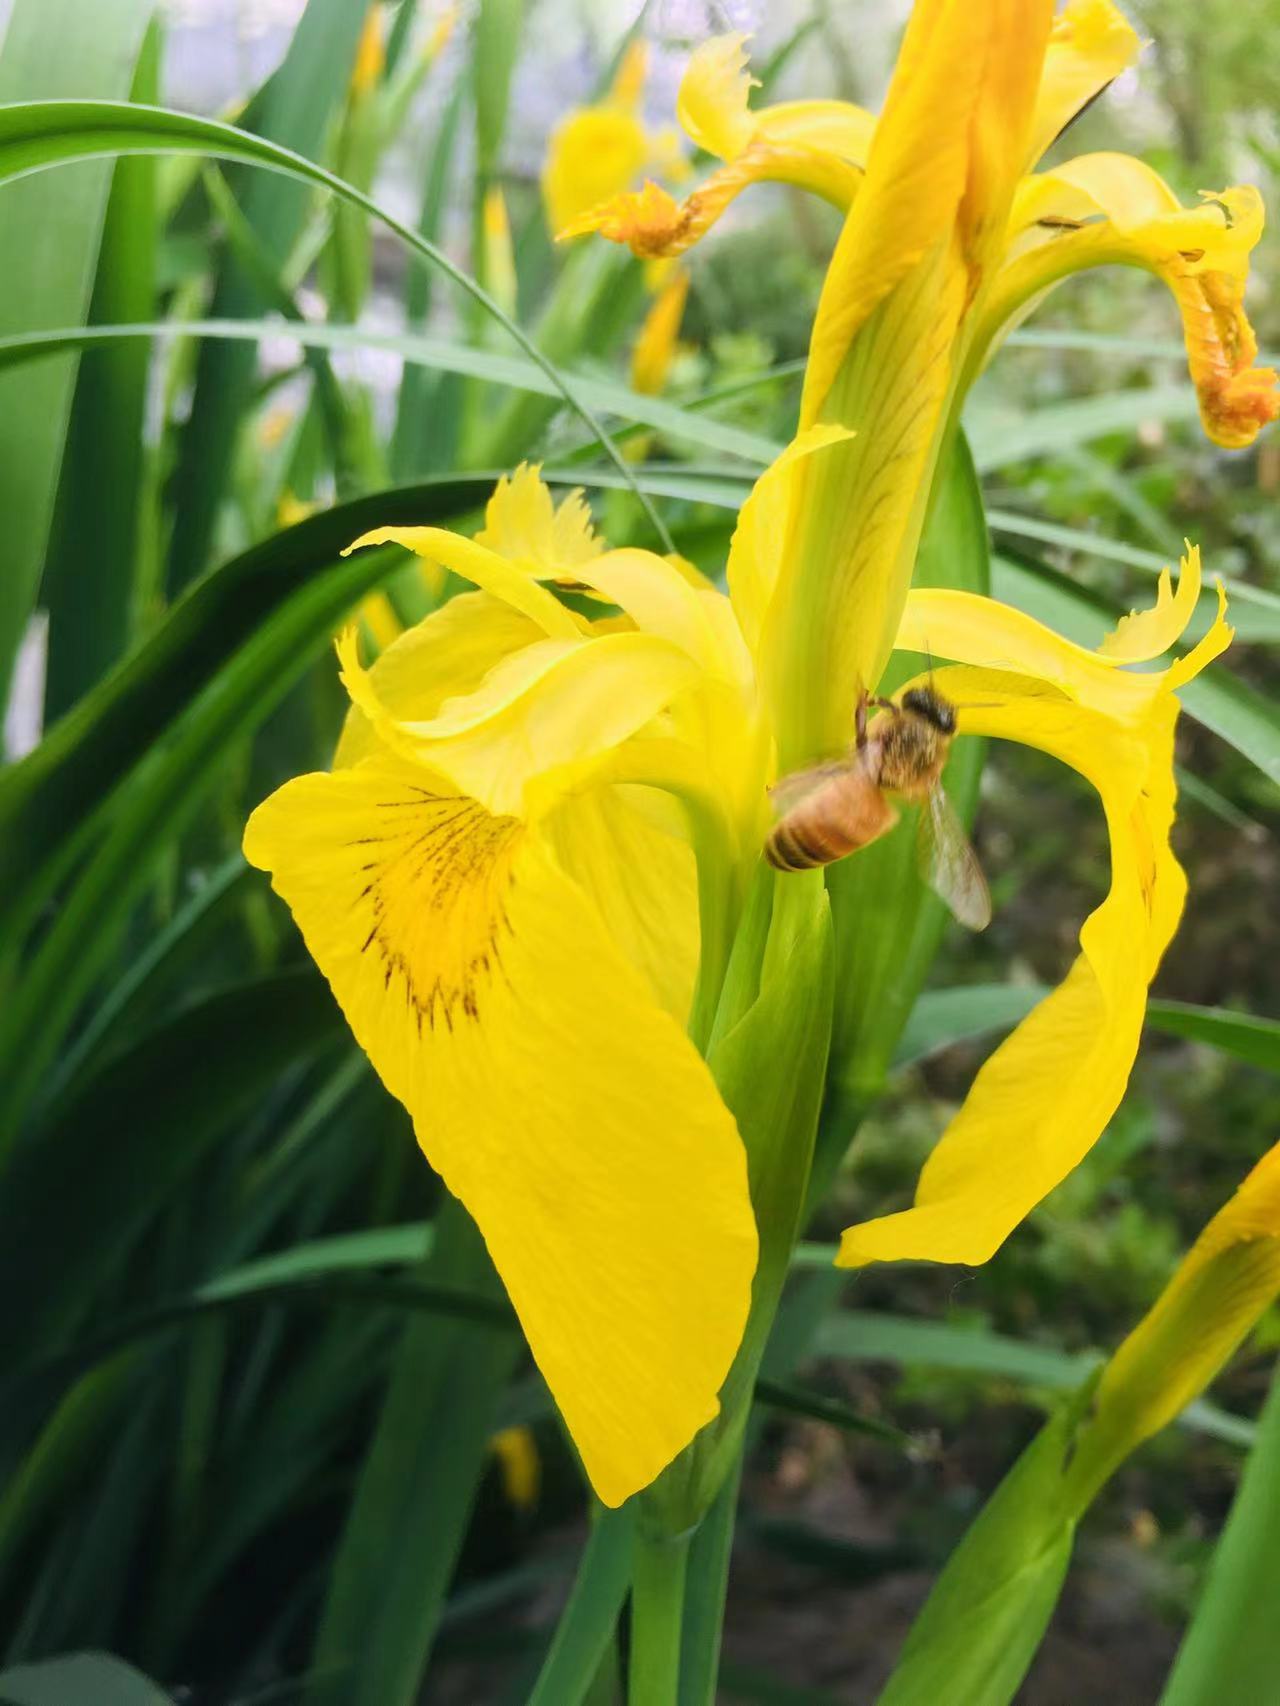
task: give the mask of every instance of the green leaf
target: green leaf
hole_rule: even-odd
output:
[[[0,178],[15,178],[75,159],[93,158],[106,154],[162,151],[206,154],[255,165],[325,188],[384,224],[413,254],[435,266],[493,317],[551,382],[604,448],[611,462],[636,493],[645,514],[666,549],[671,549],[667,532],[650,502],[635,486],[632,471],[579,393],[487,293],[439,248],[360,191],[294,151],[217,122],[167,110],[111,102],[53,101],[20,103],[0,108]]]
[[[50,1112],[37,1137],[20,1145],[5,1170],[0,1198],[0,1285],[11,1302],[0,1333],[7,1364],[53,1348],[90,1306],[110,1267],[154,1219],[236,1117],[256,1107],[284,1070],[345,1036],[342,1018],[322,980],[310,971],[277,975],[214,995],[181,1012],[103,1067]]]
[[[250,346],[200,346],[190,416],[181,437],[173,487],[174,524],[170,542],[168,581],[173,591],[181,590],[205,568],[213,548],[217,515],[231,470],[238,428],[252,396],[255,350]],[[367,5],[349,0],[310,0],[290,38],[284,60],[273,75],[253,119],[260,136],[308,157],[317,156],[332,116],[349,82]],[[302,226],[307,200],[298,185],[279,175],[254,174],[247,182],[243,208],[245,222],[271,263],[282,264]],[[235,317],[260,309],[263,300],[254,278],[232,251],[224,259],[214,286],[212,307],[215,317]]]
[[[1214,1552],[1203,1591],[1160,1700],[1160,1706],[1216,1706],[1228,1702],[1261,1706],[1273,1697],[1280,1668],[1280,1625],[1269,1611],[1280,1595],[1280,1380],[1275,1380],[1258,1424],[1257,1441],[1247,1463],[1226,1524]]]
[[[592,1528],[570,1596],[559,1619],[557,1629],[526,1706],[577,1706],[584,1700],[607,1652],[630,1582],[634,1535],[634,1510],[625,1506],[615,1510],[594,1512]]]
[[[485,1463],[494,1419],[522,1346],[518,1334],[492,1333],[477,1337],[467,1323],[424,1319],[407,1325],[376,1431],[362,1468],[321,1614],[305,1706],[410,1706],[421,1697],[422,1679]],[[423,1278],[499,1298],[504,1295],[476,1227],[458,1203],[448,1198],[441,1211],[435,1244],[423,1266]]]
[[[925,992],[919,997],[899,1037],[892,1064],[896,1069],[911,1065],[957,1043],[972,1040],[998,1030],[1005,1030],[1020,1022],[1049,991],[1042,985],[991,984]]]
[[[420,364],[410,362],[405,368],[397,394],[395,423],[390,450],[390,464],[394,477],[401,480],[444,464],[446,459],[434,460],[435,452],[455,423],[455,411],[441,408],[439,392]],[[430,151],[417,228],[422,236],[433,242],[438,239],[446,207],[450,176],[462,113],[465,84],[458,79],[442,111]],[[405,282],[405,317],[410,330],[419,331],[426,319],[431,300],[431,275],[423,268],[412,269]]]
[[[0,377],[0,511],[5,517],[5,571],[0,577],[0,704],[6,702],[12,661],[34,604],[46,554],[75,380],[75,364],[58,360],[33,375]],[[78,325],[89,310],[97,252],[111,176],[106,167],[64,175],[58,183],[14,185],[3,190],[4,265],[0,275],[0,332],[11,333],[42,325]],[[15,0],[0,54],[0,103],[40,95],[126,95],[153,0]]]
[[[1019,1022],[1050,992],[1044,985],[991,984],[927,992],[921,996],[905,1028],[894,1061],[895,1066],[907,1066],[957,1042],[968,1041],[993,1031],[1007,1029]],[[1280,1022],[1233,1010],[1154,999],[1147,1004],[1147,1029],[1204,1043],[1251,1064],[1280,1073]]]
[[[172,1706],[171,1697],[133,1667],[108,1653],[86,1652],[46,1659],[0,1672],[0,1706]]]
[[[80,361],[41,595],[49,619],[44,720],[53,721],[95,683],[126,650],[136,616],[144,480],[149,352],[144,346],[121,343],[102,348]],[[154,159],[118,160],[113,170],[89,315],[91,324],[150,319],[155,310],[155,276],[158,239]],[[131,98],[144,102],[156,99],[160,52],[160,27],[153,21],[139,56]]]
[[[966,411],[966,430],[980,474],[1038,457],[1052,455],[1113,433],[1130,434],[1149,422],[1195,421],[1199,418],[1199,402],[1194,387],[1185,383],[1112,392],[1025,411],[998,411],[975,406]]]
[[[1209,1045],[1251,1064],[1280,1074],[1280,1021],[1231,1010],[1163,1000],[1149,1003],[1147,1022],[1149,1028]]]
[[[458,340],[332,324],[261,319],[214,320],[204,319],[86,327],[17,334],[0,339],[0,370],[68,350],[133,338],[192,336],[231,341],[296,340],[300,346],[335,349],[384,349],[413,364],[482,379],[553,402],[564,402],[564,384],[572,384],[576,396],[593,409],[652,427],[673,440],[739,457],[756,467],[768,461],[781,448],[769,439],[611,382],[555,369],[563,383],[548,376],[547,366]],[[734,470],[718,470],[700,479],[696,471],[679,464],[680,494],[693,501],[722,502],[736,510],[750,487],[740,479],[727,483]],[[611,470],[611,481],[628,490],[636,485],[635,469]],[[590,470],[566,470],[564,479],[587,480]],[[606,484],[606,475],[597,474],[597,483]]]
[[[334,1274],[376,1267],[423,1264],[433,1246],[435,1229],[432,1222],[420,1222],[389,1227],[381,1227],[314,1240],[247,1262],[200,1287],[196,1297],[204,1301],[219,1302],[252,1294],[266,1286],[276,1294],[284,1286],[313,1282]]]
[[[1070,1453],[1079,1404],[1063,1408],[1043,1429],[996,1490],[953,1553],[915,1621],[878,1706],[937,1706],[938,1701],[964,1702],[964,1706],[1005,1706],[1012,1700],[1035,1653],[1055,1607],[1070,1559],[1076,1524],[1061,1496],[1064,1467]]]
[[[472,66],[476,128],[477,195],[483,196],[484,188],[497,169],[506,127],[511,80],[519,50],[524,7],[523,0],[480,0],[476,16]]]
[[[1069,1353],[1048,1345],[1033,1344],[982,1329],[880,1311],[838,1310],[827,1315],[817,1327],[812,1346],[813,1355],[855,1361],[886,1361],[908,1366],[948,1369],[980,1376],[1006,1378],[1028,1386],[1063,1392],[1075,1391],[1102,1360],[1101,1352],[1087,1351]],[[1187,1407],[1180,1419],[1181,1425],[1236,1445],[1249,1445],[1256,1435],[1253,1423],[1199,1399]],[[833,1247],[820,1251],[824,1265],[835,1256]]]

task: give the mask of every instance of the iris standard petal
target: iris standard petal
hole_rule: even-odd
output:
[[[558,795],[583,781],[592,766],[686,690],[698,685],[698,669],[688,655],[664,639],[639,632],[610,633],[596,638],[542,639],[500,659],[474,691],[449,699],[435,716],[419,721],[401,721],[380,697],[374,679],[359,661],[356,630],[350,628],[338,643],[344,685],[382,743],[405,758],[431,767],[495,813],[528,814],[530,789],[537,782],[539,809],[545,810]]]
[[[493,666],[506,655],[543,638],[543,631],[533,620],[500,599],[483,592],[459,594],[394,640],[377,658],[368,671],[376,697],[398,721],[417,721],[432,718],[448,699],[473,692]],[[334,760],[334,768],[345,768],[370,755],[380,744],[367,717],[354,704],[349,710]]]
[[[594,532],[590,510],[581,489],[569,490],[557,504],[541,476],[539,464],[521,463],[510,476],[501,475],[486,506],[483,528],[475,535],[475,542],[525,569],[537,579],[572,579],[575,568],[599,555],[606,547]]]
[[[757,1252],[743,1146],[702,1059],[616,947],[590,899],[566,876],[535,832],[437,784],[419,767],[381,758],[335,773],[291,780],[255,812],[245,833],[245,856],[271,876],[386,1088],[408,1107],[427,1158],[476,1219],[597,1492],[612,1506],[650,1482],[718,1410],[717,1391],[740,1344]]]

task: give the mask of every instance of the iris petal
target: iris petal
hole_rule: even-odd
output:
[[[736,1352],[747,1312],[757,1248],[741,1140],[702,1059],[614,942],[590,898],[565,875],[541,839],[511,816],[495,815],[391,757],[289,782],[255,812],[244,837],[247,858],[270,872],[357,1037],[389,1090],[408,1108],[429,1161],[475,1217],[600,1498],[615,1506],[655,1477],[718,1410],[717,1391]]]

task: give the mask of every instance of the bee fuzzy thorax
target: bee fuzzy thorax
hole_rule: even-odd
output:
[[[971,848],[940,783],[956,724],[956,708],[930,685],[908,689],[899,703],[862,694],[856,707],[856,744],[846,757],[783,777],[772,791],[779,816],[765,843],[764,856],[778,871],[798,872],[834,863],[879,839],[898,819],[890,794],[921,804],[916,853],[924,879],[944,898],[957,918],[971,928],[982,929],[990,917],[989,893]],[[882,713],[869,723],[866,714],[873,704]]]

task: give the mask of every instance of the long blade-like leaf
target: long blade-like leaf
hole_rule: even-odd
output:
[[[0,376],[0,507],[5,529],[5,568],[0,577],[0,704],[5,703],[14,655],[33,607],[45,559],[75,379],[75,364],[60,360],[34,376]],[[65,175],[56,185],[24,184],[5,191],[2,205],[4,266],[0,269],[0,333],[27,331],[36,326],[78,324],[88,312],[101,228],[111,176],[107,168]],[[0,52],[0,102],[29,101],[32,96],[126,95],[153,0],[16,0]]]
[[[491,297],[438,247],[359,190],[298,153],[219,122],[163,109],[111,102],[45,101],[0,106],[0,179],[15,179],[72,160],[119,154],[158,152],[202,153],[259,166],[324,187],[384,224],[417,256],[437,267],[501,324],[587,425],[633,490],[665,548],[671,549],[669,535],[649,500],[635,484],[633,473],[579,392]]]

